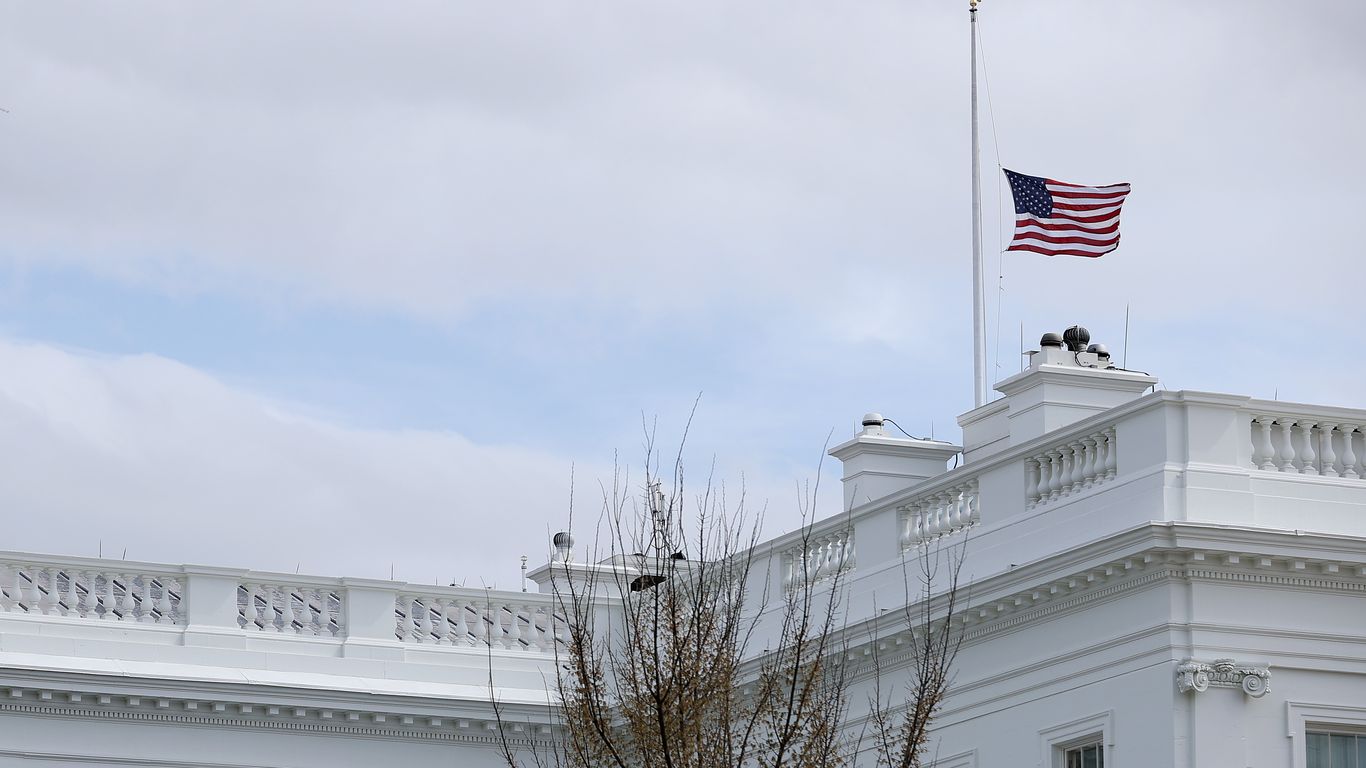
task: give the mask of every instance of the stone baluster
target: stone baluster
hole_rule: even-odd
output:
[[[75,618],[79,618],[81,614],[79,602],[80,594],[79,596],[77,573],[74,569],[68,568],[65,572],[66,579],[64,597],[65,608],[64,615]]]
[[[1063,465],[1062,454],[1058,449],[1053,449],[1047,452],[1050,467],[1049,474],[1048,500],[1053,501],[1058,499],[1062,492],[1062,469]]]
[[[172,588],[173,584],[168,578],[164,576],[158,580],[160,589],[159,596],[156,603],[156,607],[159,614],[161,623],[174,623],[174,619],[172,613],[174,609],[171,598]]]
[[[155,618],[152,611],[153,606],[151,577],[143,574],[140,578],[138,590],[137,619],[139,623],[155,623]]]
[[[135,617],[134,594],[134,586],[133,577],[128,574],[116,574],[116,577],[121,577],[121,581],[118,585],[123,590],[119,602],[119,617],[121,621],[133,621]]]
[[[432,607],[429,604],[431,598],[421,598],[416,603],[415,610],[419,611],[418,622],[418,628],[419,642],[428,643],[433,641]]]
[[[1105,473],[1105,480],[1113,479],[1117,473],[1117,452],[1116,427],[1110,427],[1101,432],[1105,442],[1105,461],[1104,465]]]
[[[1064,497],[1070,494],[1072,490],[1072,484],[1074,464],[1074,457],[1070,446],[1064,445],[1058,448],[1061,458],[1061,471],[1059,496]]]
[[[515,650],[522,647],[521,641],[523,637],[519,617],[519,607],[515,604],[508,604],[505,609],[508,614],[508,627],[506,635],[506,643],[508,647]]]
[[[1343,424],[1338,427],[1342,435],[1343,451],[1341,457],[1343,469],[1342,476],[1354,479],[1360,477],[1356,467],[1358,457],[1354,449],[1355,431],[1359,426],[1351,424]]]
[[[487,614],[485,602],[470,601],[475,614],[471,625],[471,629],[475,645],[485,644],[492,648],[493,642],[490,624],[491,619]]]
[[[1090,488],[1100,480],[1098,453],[1098,436],[1092,435],[1082,438],[1082,442],[1086,459],[1083,470],[1084,487]]]
[[[83,604],[83,614],[87,619],[99,619],[99,600],[100,592],[98,588],[99,571],[90,570],[83,573],[85,589]]]
[[[41,593],[38,587],[38,575],[36,569],[28,566],[21,565],[16,567],[16,578],[18,599],[25,611],[31,613],[40,612],[39,602]]]
[[[282,600],[282,632],[290,634],[296,633],[295,624],[298,619],[298,613],[295,606],[295,599],[294,588],[291,586],[282,586],[280,589]]]
[[[1259,416],[1254,419],[1255,426],[1253,443],[1254,453],[1253,459],[1255,468],[1266,470],[1276,470],[1275,459],[1276,450],[1272,439],[1272,425],[1275,418],[1268,416]]]
[[[469,645],[472,641],[470,635],[471,631],[468,621],[468,616],[469,612],[464,601],[457,600],[453,602],[453,609],[455,613],[455,621],[453,643],[459,645]]]
[[[439,613],[435,628],[436,636],[433,641],[438,644],[454,644],[452,620],[454,600],[442,597],[435,600],[435,606]]]
[[[1292,419],[1278,419],[1278,423],[1282,429],[1279,468],[1281,472],[1296,472],[1298,468],[1293,436],[1293,428],[1296,422]]]
[[[1025,462],[1026,476],[1026,500],[1027,506],[1032,506],[1036,503],[1040,477],[1040,468],[1037,457],[1033,458],[1027,458]]]
[[[1317,456],[1315,451],[1313,434],[1316,424],[1314,420],[1302,420],[1298,423],[1302,430],[1302,448],[1300,470],[1301,474],[1318,475],[1316,464]]]
[[[35,587],[38,587],[38,592],[40,612],[44,615],[57,615],[59,611],[58,603],[59,599],[57,587],[57,569],[48,567],[35,567],[33,571]],[[40,587],[39,575],[47,585],[46,590]]]
[[[536,614],[534,606],[527,604],[518,607],[517,613],[521,618],[521,637],[526,651],[539,651],[539,644],[536,620]]]
[[[112,572],[104,572],[103,576],[104,580],[104,585],[102,595],[102,599],[104,610],[103,615],[100,617],[105,620],[117,620],[117,604],[115,577]]]
[[[977,479],[968,480],[967,489],[965,496],[965,506],[967,509],[967,523],[970,525],[979,522],[979,485]]]
[[[318,610],[316,620],[315,635],[319,637],[331,637],[329,610],[330,611],[329,601],[330,593],[328,589],[323,588],[319,588],[315,590]]]
[[[1072,468],[1070,488],[1072,493],[1076,493],[1084,487],[1085,475],[1085,461],[1084,446],[1079,439],[1070,443],[1068,447],[1072,454]]]
[[[242,609],[243,628],[248,631],[255,631],[259,629],[259,612],[257,602],[257,589],[254,583],[244,582],[240,585],[245,593],[245,602]]]
[[[1051,458],[1047,453],[1038,455],[1037,460],[1040,467],[1040,481],[1038,491],[1038,495],[1035,501],[1036,505],[1048,501],[1052,482],[1052,476],[1053,468]]]
[[[21,609],[17,581],[20,577],[17,566],[5,566],[6,573],[3,587],[0,591],[0,606],[7,612]]]
[[[1336,468],[1337,458],[1333,443],[1333,437],[1337,430],[1338,424],[1326,422],[1319,425],[1320,431],[1320,444],[1319,457],[1321,464],[1321,474],[1325,476],[1336,477],[1340,474]]]
[[[4,601],[6,610],[23,612],[24,608],[24,596],[23,591],[24,579],[20,567],[16,565],[7,566],[8,571],[4,589]]]

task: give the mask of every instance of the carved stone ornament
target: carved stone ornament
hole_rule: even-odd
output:
[[[1270,673],[1267,666],[1241,665],[1230,659],[1218,659],[1211,663],[1207,663],[1188,660],[1177,666],[1177,685],[1180,692],[1202,692],[1211,687],[1239,688],[1247,695],[1253,698],[1260,698],[1269,691]]]

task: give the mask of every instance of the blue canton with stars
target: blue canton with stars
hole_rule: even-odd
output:
[[[1010,183],[1016,214],[1030,213],[1042,218],[1047,218],[1052,215],[1053,203],[1051,194],[1047,191],[1044,178],[1025,175],[1012,171],[1003,169]]]

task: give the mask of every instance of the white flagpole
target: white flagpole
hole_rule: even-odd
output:
[[[975,408],[984,405],[987,397],[986,362],[984,275],[981,251],[980,168],[980,155],[978,130],[977,59],[977,0],[970,0],[970,23],[972,68],[971,73],[972,213],[973,287],[974,373],[974,392]]]

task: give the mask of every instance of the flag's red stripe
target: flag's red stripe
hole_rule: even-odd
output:
[[[1108,208],[1120,208],[1123,202],[1122,199],[1112,202],[1086,203],[1076,204],[1078,203],[1060,202],[1055,198],[1052,207],[1058,209],[1083,211],[1090,210],[1102,210]]]
[[[1087,237],[1082,233],[1074,233],[1066,235],[1059,235],[1035,232],[1017,232],[1013,241],[1030,240],[1036,240],[1047,243],[1063,244],[1105,246],[1118,241],[1118,235],[1100,238]]]
[[[1047,218],[1055,220],[1070,221],[1081,223],[1093,223],[1108,222],[1109,220],[1118,218],[1120,214],[1119,210],[1107,213],[1090,216],[1076,215],[1064,212],[1055,212],[1056,215]],[[1032,218],[1024,219],[1017,218],[1017,222],[1021,222],[1033,220],[1036,221],[1041,220],[1031,214],[1019,214],[1025,216],[1029,216]]]
[[[1075,191],[1053,190],[1051,189],[1047,192],[1054,197],[1064,197],[1068,200],[1105,200],[1105,198],[1116,198],[1116,200],[1124,200],[1128,195],[1127,191],[1121,191],[1121,193],[1102,193],[1102,191],[1093,191],[1093,193],[1079,193],[1079,191]]]
[[[1121,183],[1109,185],[1097,186],[1092,186],[1073,184],[1052,179],[1044,179],[1046,185],[1052,185],[1058,187],[1065,187],[1074,190],[1093,190],[1097,191],[1114,190],[1123,190],[1126,194],[1131,188],[1130,183]]]
[[[1079,230],[1096,235],[1105,234],[1117,231],[1119,227],[1119,223],[1117,219],[1111,224],[1100,227],[1088,227],[1069,222],[1061,222],[1049,220],[1019,221],[1016,226],[1019,231],[1029,227],[1035,227],[1046,230],[1055,231],[1072,231]]]
[[[1056,249],[1046,248],[1025,244],[1017,245],[1013,244],[1006,250],[1011,251],[1028,251],[1043,254],[1048,256],[1065,255],[1088,257],[1094,258],[1113,251],[1113,247],[1105,251],[1099,252],[1084,251],[1068,249]]]

